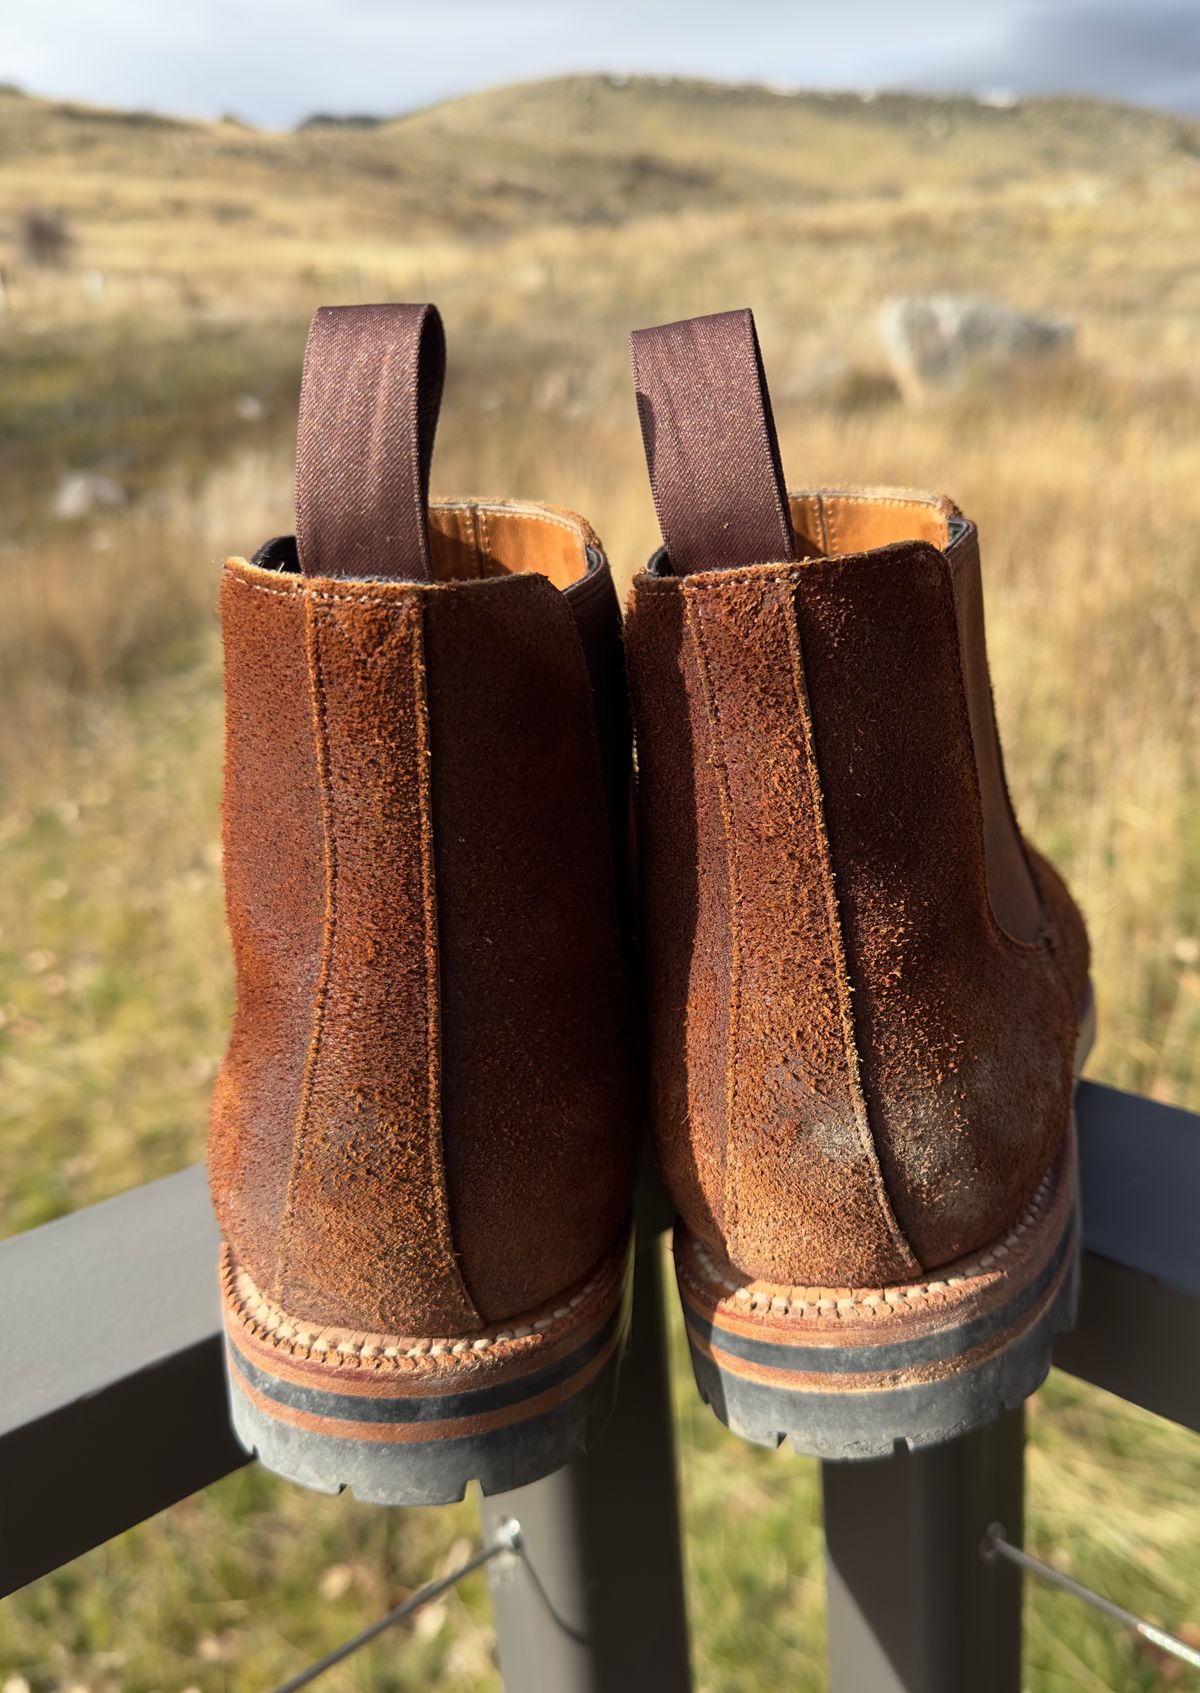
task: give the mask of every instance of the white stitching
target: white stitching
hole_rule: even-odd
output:
[[[741,1283],[719,1263],[708,1246],[694,1238],[690,1240],[688,1257],[710,1278],[711,1284],[724,1290],[723,1300],[733,1300],[742,1311],[771,1312],[794,1317],[824,1317],[830,1312],[868,1314],[882,1304],[892,1306],[940,1295],[996,1268],[999,1261],[1045,1213],[1052,1197],[1052,1174],[1046,1174],[1025,1211],[1000,1242],[986,1248],[954,1266],[954,1273],[907,1286],[848,1290],[848,1297],[834,1298],[832,1289],[819,1289],[817,1299],[798,1298],[795,1285],[781,1293],[777,1287],[762,1282]]]
[[[321,1355],[331,1352],[363,1358],[412,1359],[470,1351],[480,1353],[507,1342],[544,1337],[572,1316],[612,1274],[614,1267],[611,1254],[566,1304],[541,1309],[523,1325],[503,1324],[493,1330],[461,1336],[411,1337],[409,1346],[386,1343],[403,1338],[362,1332],[361,1340],[348,1338],[357,1331],[323,1328],[291,1318],[260,1292],[246,1271],[237,1267],[227,1248],[222,1256],[222,1281],[231,1315],[254,1329],[260,1338],[289,1343],[293,1352]]]

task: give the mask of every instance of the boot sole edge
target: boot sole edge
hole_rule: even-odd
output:
[[[799,1454],[831,1460],[885,1457],[902,1445],[914,1450],[943,1443],[1024,1402],[1049,1371],[1054,1338],[1073,1323],[1078,1294],[1080,1244],[1074,1123],[1035,1203],[1036,1217],[1024,1219],[990,1248],[906,1287],[879,1289],[771,1289],[758,1282],[731,1288],[731,1274],[677,1224],[676,1267],[693,1369],[700,1394],[728,1428],[753,1443],[775,1449],[786,1440]]]
[[[588,1281],[601,1284],[576,1321],[571,1320],[569,1292],[559,1320],[540,1333],[490,1346],[481,1357],[467,1336],[464,1352],[395,1360],[341,1356],[328,1361],[271,1345],[226,1304],[226,1369],[232,1425],[242,1446],[275,1473],[326,1495],[350,1489],[359,1500],[387,1505],[446,1504],[460,1500],[473,1480],[489,1495],[538,1481],[587,1449],[602,1433],[614,1406],[620,1367],[629,1334],[632,1252],[625,1241]],[[518,1317],[511,1327],[529,1328]]]

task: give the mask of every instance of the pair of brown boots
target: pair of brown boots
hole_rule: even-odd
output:
[[[606,557],[588,524],[555,508],[505,500],[427,503],[428,473],[445,364],[441,322],[432,306],[323,309],[310,333],[299,420],[297,532],[226,566],[222,589],[227,695],[225,862],[238,1008],[213,1107],[209,1171],[225,1244],[221,1270],[233,1415],[239,1438],[271,1468],[315,1487],[388,1503],[438,1502],[527,1484],[588,1445],[610,1412],[628,1318],[631,1202],[647,1093],[660,1164],[678,1213],[674,1258],[697,1381],[723,1422],[749,1439],[830,1458],[873,1456],[952,1437],[1033,1391],[1073,1307],[1078,1241],[1071,1097],[1091,1018],[1086,932],[1061,880],[1020,837],[1006,792],[988,682],[976,530],[947,499],[885,490],[786,493],[751,314],[727,313],[634,335],[638,404],[665,546],[635,580],[624,633]],[[628,664],[637,755],[636,856],[631,851]]]

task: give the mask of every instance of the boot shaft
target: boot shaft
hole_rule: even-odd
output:
[[[639,754],[639,833],[650,1000],[653,1116],[667,1179],[691,1233],[724,1250],[740,1270],[776,1283],[871,1286],[902,1280],[989,1242],[1021,1211],[1050,1163],[1069,1117],[1076,1024],[1086,986],[1086,942],[1061,884],[1020,841],[1005,788],[987,675],[976,532],[947,500],[880,490],[784,495],[757,350],[745,331],[718,376],[741,384],[729,399],[677,344],[642,343],[636,356],[656,495],[668,547],[634,583],[627,636]],[[750,467],[710,449],[731,419],[754,448]],[[778,557],[755,556],[763,535],[774,536]],[[688,519],[697,497],[708,512],[703,526]],[[693,430],[691,414],[719,422]],[[683,569],[671,536],[684,537]]]
[[[613,852],[624,852],[630,756],[617,601],[600,544],[583,521],[548,508],[498,502],[447,502],[426,513],[418,429],[408,488],[422,503],[406,527],[376,510],[376,551],[362,532],[373,489],[354,489],[346,419],[314,457],[322,396],[310,350],[301,420],[300,539],[271,542],[252,562],[230,559],[221,584],[227,696],[225,875],[237,981],[237,1012],[213,1107],[209,1162],[218,1216],[235,1260],[269,1300],[317,1325],[390,1333],[464,1333],[528,1310],[585,1276],[614,1242],[628,1213],[634,1148],[630,1037]],[[414,579],[397,578],[384,541],[397,533]],[[324,462],[345,501],[330,513]]]

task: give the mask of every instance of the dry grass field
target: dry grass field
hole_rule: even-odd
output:
[[[532,495],[586,511],[626,579],[656,541],[627,374],[628,327],[751,302],[756,308],[791,484],[885,481],[947,490],[981,523],[997,705],[1019,814],[1077,888],[1093,932],[1101,1029],[1093,1075],[1200,1109],[1200,124],[1083,101],[1040,101],[1005,108],[903,97],[779,96],[762,90],[593,78],[500,89],[367,129],[322,125],[287,135],[76,108],[0,93],[0,680],[0,1233],[21,1229],[198,1157],[230,1003],[217,854],[221,703],[214,605],[217,560],[291,527],[289,449],[304,328],[317,303],[379,298],[436,298],[448,322],[451,364],[434,490]],[[8,1693],[252,1692],[291,1673],[448,1561],[474,1533],[472,1509],[405,1515],[316,1498],[247,1471],[0,1605],[0,1686]],[[697,1403],[680,1369],[677,1382],[698,1685],[712,1693],[823,1686],[819,1496],[814,1465],[737,1447]],[[1177,1630],[1200,1621],[1200,1444],[1097,1394],[1055,1379],[1031,1408],[1031,1545],[1054,1563]],[[903,402],[879,350],[874,316],[888,293],[976,291],[1073,322],[1078,353],[1050,370],[982,381],[920,408]],[[478,1581],[328,1679],[329,1692],[495,1689],[484,1587]],[[1140,1693],[1188,1685],[1183,1674],[1061,1596],[1037,1591],[1028,1602],[1027,1684],[1032,1693]],[[55,493],[72,470],[111,478],[123,503],[57,518]],[[33,262],[29,210],[59,212],[68,238],[52,264]]]

